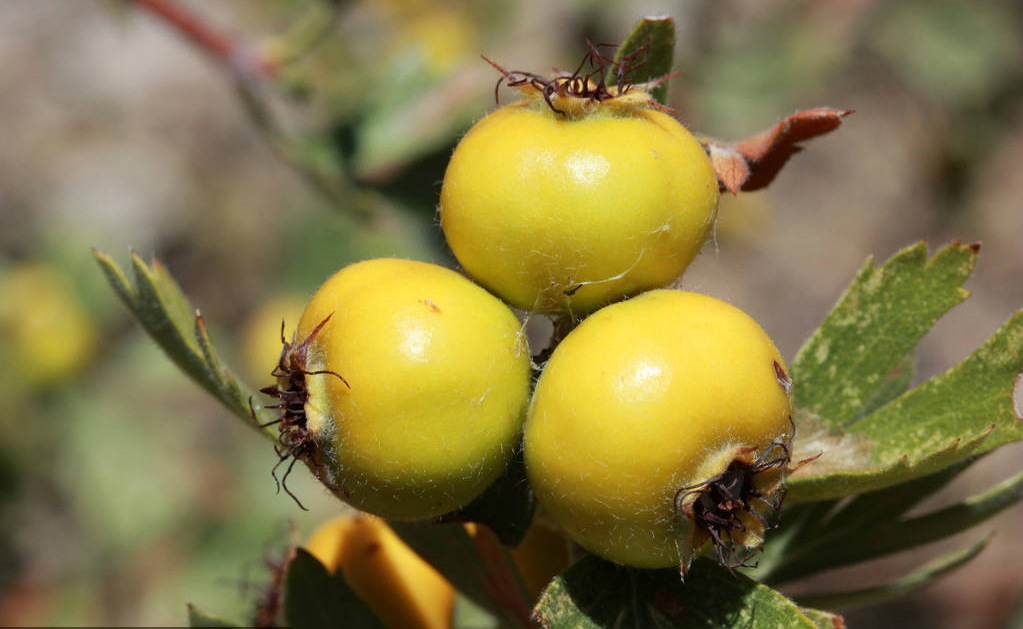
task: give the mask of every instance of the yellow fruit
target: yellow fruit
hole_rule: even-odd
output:
[[[282,422],[282,444],[295,456],[307,459],[320,478],[344,500],[361,510],[391,519],[412,520],[434,517],[455,510],[473,499],[502,474],[518,440],[529,393],[530,357],[517,317],[503,303],[459,274],[436,265],[399,259],[378,259],[354,264],[339,271],[321,287],[303,312],[293,342],[287,345],[277,372],[280,377],[274,392],[288,407]]]
[[[454,589],[437,571],[406,545],[382,520],[369,516],[348,515],[335,518],[321,525],[309,539],[305,548],[332,573],[340,569],[351,588],[387,626],[393,629],[450,629],[453,619]]]
[[[498,109],[476,124],[459,143],[446,170],[440,201],[440,218],[444,234],[456,258],[471,276],[512,305],[527,310],[552,313],[584,313],[644,290],[667,286],[681,275],[703,245],[715,219],[719,185],[706,152],[681,124],[666,113],[651,108],[648,94],[636,89],[604,100],[555,94],[547,100],[538,90],[527,90],[527,98]]]
[[[593,553],[622,564],[647,568],[680,565],[684,568],[710,537],[717,543],[720,560],[734,567],[745,561],[745,549],[760,545],[766,523],[760,519],[774,501],[788,458],[788,443],[792,436],[790,386],[781,357],[768,336],[749,315],[717,299],[684,291],[657,290],[598,311],[573,330],[555,350],[536,387],[525,428],[524,443],[528,477],[539,501],[572,538]]]
[[[0,280],[0,345],[6,346],[4,360],[14,371],[13,377],[18,386],[47,387],[75,374],[92,358],[97,344],[97,331],[94,322],[72,289],[68,278],[53,268],[42,263],[28,263],[10,269]]]

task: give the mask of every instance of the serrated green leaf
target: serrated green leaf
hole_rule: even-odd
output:
[[[832,425],[843,426],[849,423],[880,388],[884,380],[942,315],[969,295],[960,287],[976,265],[977,248],[956,243],[946,246],[928,261],[925,243],[920,242],[897,253],[878,269],[870,258],[817,330],[798,352],[790,367],[795,404],[817,415]]]
[[[194,605],[188,604],[187,608],[188,612],[188,626],[193,628],[204,627],[240,627],[241,625],[227,621],[216,616],[210,615],[198,610]]]
[[[883,585],[853,591],[822,594],[800,597],[800,603],[814,607],[825,607],[831,609],[841,609],[870,604],[875,604],[910,594],[927,586],[936,580],[968,562],[980,553],[990,543],[991,535],[972,545],[929,562],[917,570],[901,578]]]
[[[877,390],[864,404],[857,413],[854,422],[862,418],[899,397],[909,389],[915,370],[915,357],[910,351],[884,379]]]
[[[635,570],[616,565],[588,555],[551,582],[533,613],[545,629],[598,629],[621,627],[706,629],[815,628],[818,624],[809,618],[792,602],[779,593],[740,574],[734,575],[708,559],[697,559],[686,575],[684,584],[677,570]]]
[[[986,435],[978,453],[989,451],[994,448],[1023,438],[1023,418],[1017,417],[1014,411],[1013,388],[1017,377],[1023,369],[1023,311],[1015,315],[967,359],[947,372],[928,381],[850,427],[849,433],[866,436],[875,442],[874,460],[882,463],[932,450],[934,446],[955,439],[966,441]]]
[[[324,628],[336,627],[344,629],[355,627],[367,629],[388,629],[362,600],[350,589],[340,570],[332,576],[319,561],[304,549],[296,548],[294,557],[289,561],[284,584],[284,614],[289,626],[293,628],[313,627]]]
[[[256,401],[260,400],[255,392],[242,385],[232,372],[223,365],[214,348],[202,318],[190,303],[164,265],[156,261],[148,266],[135,252],[131,254],[133,282],[127,276],[107,254],[94,248],[93,253],[114,290],[146,331],[180,369],[222,403],[225,407],[248,424],[259,429],[251,414],[254,409],[259,424],[276,418]],[[260,429],[262,434],[276,440],[277,434],[272,428]],[[253,409],[249,406],[249,400],[254,400]]]
[[[388,521],[391,527],[406,544],[436,569],[458,590],[475,603],[498,618],[506,628],[532,628],[529,616],[528,595],[510,555],[493,534],[487,539],[487,531],[482,529],[474,540],[462,525],[425,522],[410,522]]]
[[[789,480],[789,498],[798,501],[829,499],[879,489],[926,475],[1008,443],[1023,439],[1023,420],[1016,415],[1013,391],[1023,367],[1023,311],[1014,316],[962,363],[912,390],[853,425],[837,444],[827,449],[820,459],[793,474]],[[864,442],[870,445],[869,459],[859,466],[842,461],[844,449],[854,444],[862,450]],[[839,464],[829,463],[828,458],[839,460]]]
[[[617,65],[630,55],[637,54],[646,61],[632,70],[625,79],[633,83],[645,83],[666,76],[671,73],[674,61],[675,25],[672,17],[648,17],[640,19],[630,33],[619,46],[614,59]],[[662,81],[651,90],[651,94],[655,100],[662,104],[666,104],[668,93],[668,81]],[[617,85],[616,66],[608,68],[605,79],[606,85]],[[640,51],[643,47],[648,47],[644,56]]]
[[[845,527],[830,535],[823,535],[806,543],[801,547],[794,545],[793,551],[770,576],[770,582],[777,583],[792,580],[817,571],[858,563],[941,540],[964,531],[983,522],[1023,499],[1023,472],[982,493],[969,498],[960,503],[912,518],[885,521],[876,519],[870,522],[867,515],[857,520],[863,525]]]

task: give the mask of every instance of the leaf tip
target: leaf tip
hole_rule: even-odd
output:
[[[91,252],[94,258],[101,264],[105,266],[117,266],[111,257],[111,256],[94,245],[91,248]]]

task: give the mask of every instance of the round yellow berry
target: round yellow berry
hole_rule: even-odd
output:
[[[307,396],[301,413],[291,418],[293,433],[282,433],[282,442],[309,456],[311,468],[344,500],[359,509],[385,518],[408,520],[438,516],[464,506],[501,475],[517,444],[528,398],[531,360],[518,319],[506,305],[456,272],[433,264],[397,259],[376,259],[347,266],[328,280],[308,304],[279,367],[278,393],[285,396],[296,378]],[[302,450],[306,437],[316,451]]]
[[[684,291],[657,290],[600,310],[571,332],[554,351],[537,385],[526,422],[524,444],[528,476],[538,500],[571,537],[591,552],[618,563],[647,568],[686,565],[709,538],[740,549],[759,545],[765,524],[764,515],[776,492],[789,457],[787,441],[792,438],[790,387],[782,359],[771,340],[755,321],[740,310],[714,298]],[[735,491],[734,500],[723,512],[710,492],[724,490]]]
[[[643,290],[667,286],[681,275],[705,242],[716,215],[719,185],[706,152],[680,123],[667,114],[647,106],[632,93],[601,103],[558,103],[567,113],[558,113],[539,95],[507,105],[478,122],[459,143],[447,168],[440,199],[441,226],[454,255],[471,276],[512,305],[529,311],[585,313]]]

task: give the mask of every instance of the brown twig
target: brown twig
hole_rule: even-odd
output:
[[[234,73],[249,79],[260,79],[272,77],[276,71],[276,66],[272,61],[257,53],[250,47],[239,44],[226,34],[212,26],[201,17],[175,0],[129,0],[141,8],[146,9],[195,45]]]

